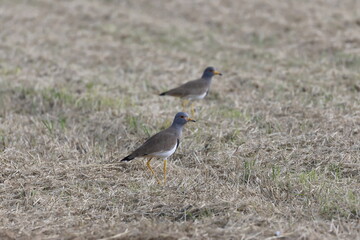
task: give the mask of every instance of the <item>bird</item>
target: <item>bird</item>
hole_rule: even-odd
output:
[[[143,157],[148,158],[147,165],[148,168],[154,176],[159,184],[161,184],[160,180],[156,175],[150,164],[151,160],[154,158],[164,158],[164,169],[163,167],[164,175],[164,185],[166,182],[166,176],[167,158],[171,156],[175,152],[178,147],[180,143],[180,138],[182,134],[182,130],[184,126],[187,122],[196,122],[195,120],[190,118],[188,114],[184,112],[178,112],[175,116],[172,125],[168,128],[164,130],[159,132],[151,137],[129,155],[122,159],[121,161],[130,161],[136,158]]]
[[[201,78],[196,80],[189,81],[177,87],[167,91],[160,94],[160,96],[171,96],[178,97],[183,99],[182,105],[183,111],[186,111],[186,107],[190,101],[202,99],[206,97],[209,91],[212,79],[213,76],[217,75],[222,76],[222,73],[215,71],[215,68],[210,66],[205,69]],[[193,116],[194,114],[193,102],[191,105],[191,112]]]

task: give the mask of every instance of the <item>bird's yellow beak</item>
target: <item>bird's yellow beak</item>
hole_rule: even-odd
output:
[[[215,74],[213,75],[218,75],[222,76],[222,73],[217,71],[212,72]]]
[[[196,122],[196,120],[189,118],[186,119],[187,121]]]

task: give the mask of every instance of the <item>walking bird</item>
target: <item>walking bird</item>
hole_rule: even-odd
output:
[[[205,98],[209,91],[212,79],[213,76],[218,75],[222,76],[222,74],[214,69],[213,67],[207,67],[204,71],[202,77],[199,79],[187,82],[186,83],[168,91],[161,93],[160,96],[171,96],[178,97],[183,99],[182,105],[183,109],[183,111],[186,111],[186,108],[190,101],[197,100]],[[191,103],[191,112],[193,116],[194,114],[194,110],[193,103]]]
[[[161,183],[155,173],[150,164],[151,160],[155,157],[164,159],[164,169],[163,167],[164,175],[164,183],[166,183],[166,174],[167,158],[171,156],[175,152],[179,145],[183,127],[188,122],[195,122],[195,120],[189,118],[188,114],[184,112],[180,112],[176,114],[172,124],[170,127],[156,134],[151,137],[143,144],[129,155],[122,159],[121,161],[129,161],[139,157],[143,157],[148,158],[147,166],[156,179],[159,184]]]

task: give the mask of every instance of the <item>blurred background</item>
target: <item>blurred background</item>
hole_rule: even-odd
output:
[[[269,1],[251,0],[232,1],[226,0],[143,1],[109,0],[97,1],[75,0],[56,1],[36,0],[19,1],[1,0],[0,7],[0,215],[0,235],[1,239],[177,239],[238,238],[247,239],[271,239],[276,236],[285,239],[358,239],[360,173],[359,158],[360,107],[359,102],[360,80],[360,2],[356,0],[273,0]],[[197,123],[186,128],[181,146],[171,160],[167,186],[157,186],[141,160],[121,165],[118,161],[151,135],[168,126],[181,107],[179,99],[157,96],[162,92],[187,81],[199,78],[206,66],[213,66],[224,75],[214,78],[210,92],[206,99],[195,104]],[[153,167],[161,170],[161,161]]]

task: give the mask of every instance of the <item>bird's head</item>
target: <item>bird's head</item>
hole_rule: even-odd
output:
[[[183,112],[178,112],[180,113],[177,113],[174,119],[173,125],[174,124],[180,125],[184,125],[188,122],[196,122],[195,120],[191,119],[187,113]]]
[[[214,69],[214,67],[207,67],[204,71],[202,78],[211,78],[216,75],[218,75],[222,76],[222,73],[219,72]]]

